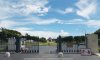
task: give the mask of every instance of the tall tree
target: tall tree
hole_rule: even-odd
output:
[[[98,34],[98,38],[100,39],[100,29],[98,29],[98,30],[94,32],[94,34]]]
[[[40,42],[47,42],[46,38],[42,37],[40,38]]]
[[[85,36],[74,36],[74,42],[75,40],[76,44],[80,44],[81,42],[85,42]]]
[[[98,29],[98,30],[93,33],[96,34],[97,34],[99,39],[98,41],[99,47],[100,45],[100,29]]]
[[[63,37],[62,40],[62,41],[67,42],[73,42],[73,36],[65,36],[67,37]]]
[[[5,40],[6,42],[7,38],[15,37],[19,37],[22,36],[20,32],[13,30],[2,28],[0,30],[0,36],[1,40]]]

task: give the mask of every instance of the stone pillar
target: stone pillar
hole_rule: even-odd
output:
[[[87,37],[87,48],[90,48],[92,53],[98,53],[98,35],[94,34],[90,34],[86,35]]]

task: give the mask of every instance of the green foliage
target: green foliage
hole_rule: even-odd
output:
[[[46,38],[43,37],[38,40],[41,42],[47,42]]]
[[[78,44],[85,41],[85,36],[74,36],[74,42],[75,40],[77,44]]]
[[[43,42],[47,42],[46,38],[43,38],[45,37],[40,38],[37,36],[30,36],[27,32],[25,36],[24,36],[19,32],[15,30],[12,30],[4,28],[0,28],[0,40],[2,41],[6,41],[7,43],[8,39],[9,38],[13,37],[17,37],[26,38],[27,40],[31,40]]]
[[[85,36],[65,36],[67,37],[63,37],[62,40],[64,42],[76,42],[76,44],[78,44],[85,41]]]
[[[22,38],[27,38],[25,39],[30,40],[39,41],[39,37],[37,36],[30,36],[27,32],[25,36],[22,36]]]
[[[21,35],[21,33],[17,31],[8,29],[2,28],[0,28],[0,40],[8,41],[7,40],[8,38],[15,37],[20,37]]]
[[[93,33],[98,34],[98,38],[100,39],[100,29],[99,29],[95,32]]]
[[[67,42],[73,42],[74,38],[73,40],[73,36],[66,36],[68,37],[64,37],[63,36],[62,41]]]
[[[8,29],[2,28],[1,27],[1,32],[0,33],[7,37],[16,37],[21,36],[21,33],[17,31]]]
[[[99,47],[100,45],[100,29],[98,29],[98,30],[93,33],[96,34],[97,34],[99,39],[98,41]]]

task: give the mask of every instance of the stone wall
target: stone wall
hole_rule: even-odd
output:
[[[98,53],[98,35],[94,34],[90,34],[86,35],[87,37],[87,47],[90,48],[93,53]]]

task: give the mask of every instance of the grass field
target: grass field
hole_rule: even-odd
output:
[[[57,44],[58,43],[52,42],[38,42],[40,43],[36,42],[37,43],[26,42],[25,45],[30,46],[38,46],[36,45],[43,46],[56,46]]]
[[[44,42],[39,42],[39,46],[56,46],[58,44],[54,42],[48,42],[42,43]]]

